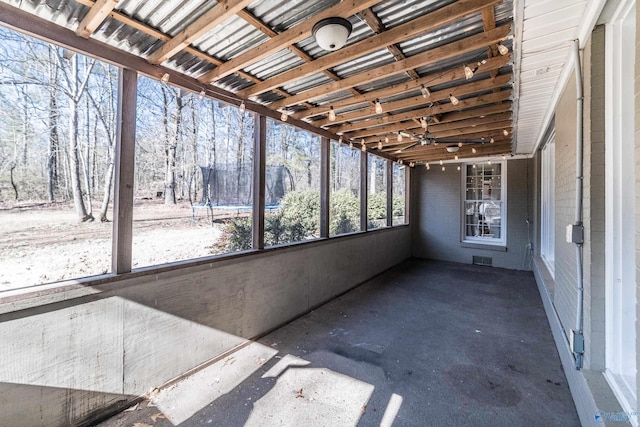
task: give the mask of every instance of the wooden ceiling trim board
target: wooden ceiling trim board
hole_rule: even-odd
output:
[[[405,60],[396,62],[344,79],[339,82],[333,82],[292,96],[285,101],[279,101],[270,104],[270,108],[278,109],[282,104],[293,105],[325,95],[338,92],[348,88],[367,83],[412,69],[427,65],[485,47],[489,44],[503,39],[510,33],[511,25],[507,24],[489,32],[477,34],[410,57]],[[238,95],[245,98],[250,96],[252,87],[238,93]]]
[[[221,1],[190,25],[175,36],[154,52],[148,58],[149,63],[159,64],[165,61],[224,21],[253,2],[251,0],[228,0]]]
[[[458,80],[465,79],[463,68],[459,66],[449,70],[429,75],[414,81],[409,81],[341,100],[325,105],[309,109],[292,115],[292,117],[302,119],[328,113],[331,106],[336,110],[344,107],[362,104],[373,100],[408,92],[415,91],[421,88],[422,83],[426,86],[433,86]],[[486,63],[479,66],[477,73],[485,72],[491,70],[500,68],[507,64],[510,60],[510,54],[489,59]],[[275,108],[289,106],[287,100],[281,100],[269,105]]]
[[[97,0],[91,7],[76,29],[75,34],[86,39],[91,36],[99,26],[100,26],[113,10],[116,6],[119,0]]]
[[[488,5],[498,3],[503,0],[460,0],[460,1],[388,30],[380,34],[368,38],[321,57],[314,61],[297,67],[266,80],[262,83],[248,88],[241,93],[245,97],[254,96],[283,85],[316,73],[320,71],[362,56],[366,54],[383,48],[391,44],[403,41],[412,36],[417,35],[453,22],[457,19],[477,12]]]
[[[507,100],[511,95],[511,90],[498,92],[477,97],[461,100],[456,107],[449,103],[435,106],[429,108],[419,109],[405,113],[382,117],[336,127],[329,129],[333,132],[338,133],[343,133],[375,126],[394,123],[405,120],[410,120],[417,117],[431,116],[446,112],[462,110],[488,104]]]
[[[511,75],[503,75],[493,79],[487,79],[478,81],[431,93],[430,98],[425,98],[421,95],[416,96],[388,103],[381,104],[385,112],[391,112],[407,108],[425,106],[441,100],[447,100],[450,94],[461,96],[483,91],[490,90],[497,86],[502,86],[508,83],[511,79]],[[310,122],[314,125],[319,126],[329,126],[333,124],[365,118],[378,115],[375,110],[375,106],[366,108],[343,114],[336,115],[336,120],[332,121],[326,119]]]
[[[325,18],[332,17],[338,17],[347,18],[363,10],[380,2],[382,0],[345,0],[330,8],[317,14],[297,25],[279,34],[271,39],[228,61],[211,71],[201,77],[202,81],[208,83],[215,81],[237,71],[270,55],[311,36],[313,26],[319,21]]]

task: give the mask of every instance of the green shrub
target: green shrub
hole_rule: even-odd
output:
[[[352,192],[347,189],[341,189],[331,193],[330,233],[330,235],[336,235],[358,231],[359,230],[360,206],[360,201]]]
[[[387,213],[386,210],[387,206],[386,205],[386,192],[377,192],[379,193],[369,194],[368,199],[368,220],[378,220],[386,218]]]
[[[270,246],[300,241],[319,236],[320,203],[319,192],[315,191],[293,191],[286,194],[282,200],[279,208],[265,214],[265,245]],[[336,235],[358,231],[360,227],[360,201],[349,189],[341,189],[331,193],[330,235]],[[252,245],[252,234],[251,217],[234,218],[224,224],[221,238],[216,249],[222,252],[232,252],[249,249]],[[370,194],[368,200],[368,217],[369,227],[380,226],[380,220],[386,219],[386,193],[381,193]],[[402,196],[394,197],[394,216],[402,216],[404,212],[404,207],[402,203]]]

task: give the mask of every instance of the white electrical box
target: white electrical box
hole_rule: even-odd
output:
[[[584,229],[582,225],[570,224],[566,226],[566,243],[573,243],[580,244],[584,243]]]

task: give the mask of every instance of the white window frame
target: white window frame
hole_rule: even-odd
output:
[[[635,0],[625,0],[620,3],[606,29],[605,64],[605,243],[606,250],[605,265],[605,356],[606,366],[604,374],[624,411],[637,411],[636,320],[636,290],[635,203],[634,126],[635,14]],[[630,417],[631,424],[638,426],[638,417]]]
[[[501,204],[500,238],[490,237],[483,237],[471,236],[467,234],[467,225],[466,198],[467,166],[473,166],[474,163],[470,163],[462,164],[461,183],[461,220],[461,240],[465,243],[470,243],[500,246],[506,246],[507,240],[507,161],[500,161],[492,164],[501,165],[501,172],[500,176],[501,182],[501,196],[500,200]],[[486,161],[481,163],[475,163],[477,168],[490,166]]]
[[[555,130],[553,130],[547,139],[545,144],[541,151],[541,256],[551,276],[555,278],[555,194]]]

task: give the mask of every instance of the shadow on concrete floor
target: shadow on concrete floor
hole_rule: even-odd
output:
[[[409,260],[253,343],[162,392],[152,400],[154,407],[143,404],[135,410],[121,413],[100,425],[108,427],[131,426],[140,423],[155,426],[327,425],[464,426],[512,426],[517,425],[580,426],[532,273],[436,261]]]

